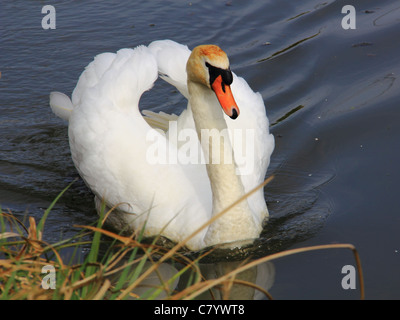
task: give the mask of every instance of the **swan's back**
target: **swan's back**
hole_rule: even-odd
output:
[[[134,49],[123,49],[114,54],[107,53],[96,57],[81,76],[73,97],[76,104],[69,121],[69,135],[72,158],[81,176],[99,199],[105,198],[109,207],[120,204],[119,208],[123,211],[132,214],[118,213],[121,224],[132,225],[134,230],[141,228],[146,220],[146,234],[151,235],[162,232],[167,237],[179,242],[211,217],[211,190],[204,189],[205,167],[203,173],[190,166],[183,166],[179,163],[155,164],[151,162],[149,151],[158,142],[158,148],[175,151],[162,134],[150,127],[140,114],[138,104],[141,94],[152,87],[158,75],[157,61],[147,47],[142,46]],[[204,231],[195,240],[193,246],[201,247]],[[97,63],[104,60],[105,64]]]

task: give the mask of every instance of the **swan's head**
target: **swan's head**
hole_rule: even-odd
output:
[[[187,67],[188,81],[199,83],[213,90],[223,110],[230,118],[235,119],[239,116],[239,109],[235,101],[231,91],[230,86],[233,80],[233,76],[229,66],[229,60],[226,54],[222,49],[215,45],[202,45],[193,49],[187,63]]]

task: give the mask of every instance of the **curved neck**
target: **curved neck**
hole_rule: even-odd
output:
[[[213,215],[218,213],[225,209],[245,194],[243,185],[241,179],[236,173],[236,166],[234,160],[232,146],[229,138],[227,126],[223,114],[223,112],[213,92],[208,88],[200,84],[188,81],[189,99],[198,136],[205,156],[207,171],[211,186],[213,197]],[[251,211],[246,200],[242,200],[238,205],[231,209],[218,219],[210,226],[205,239],[206,244],[211,245],[218,242],[226,242],[238,240],[238,236],[234,230],[233,225],[239,226],[243,236],[242,239],[247,238],[258,237],[253,232],[247,231],[252,234],[246,235],[247,230],[253,230],[255,222]]]

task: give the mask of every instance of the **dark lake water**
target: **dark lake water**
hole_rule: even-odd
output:
[[[41,26],[43,1],[3,1],[1,5],[0,104],[0,205],[4,211],[9,211],[21,218],[28,214],[40,219],[44,211],[61,191],[78,176],[70,157],[66,124],[51,113],[47,98],[51,91],[60,91],[70,95],[83,68],[99,53],[148,43],[158,39],[171,39],[189,46],[208,43],[218,44],[228,53],[233,71],[246,79],[252,89],[262,93],[276,143],[268,173],[276,178],[264,189],[271,215],[271,223],[266,228],[256,252],[258,256],[282,250],[322,244],[349,243],[354,244],[360,254],[365,280],[366,299],[400,299],[400,198],[397,184],[400,180],[400,57],[400,2],[395,0],[365,1],[249,1],[225,0],[216,1],[51,1],[56,10],[56,30],[44,30]],[[299,254],[276,260],[258,275],[258,281],[264,282],[275,299],[359,299],[359,282],[356,289],[343,290],[341,283],[343,266],[356,264],[350,251],[336,249]],[[91,193],[79,179],[59,201],[47,220],[45,237],[49,242],[73,235],[76,230],[72,225],[92,223],[96,218]],[[186,105],[185,100],[161,82],[154,88],[159,96],[144,95],[141,108],[179,113]],[[356,29],[342,29],[342,7],[352,4],[356,10]],[[217,273],[229,267],[222,265]]]

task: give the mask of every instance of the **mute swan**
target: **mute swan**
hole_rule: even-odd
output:
[[[118,210],[111,213],[108,220],[117,229],[139,230],[145,226],[144,235],[149,236],[160,234],[175,242],[181,241],[216,214],[261,183],[264,179],[274,145],[274,138],[269,132],[269,124],[261,94],[252,92],[245,80],[231,72],[227,55],[219,47],[212,45],[197,46],[192,52],[185,46],[169,40],[163,40],[133,49],[122,49],[115,53],[98,54],[82,73],[71,98],[59,92],[51,92],[50,105],[54,113],[69,122],[69,141],[73,161],[80,175],[95,195],[97,209],[103,198],[109,208],[118,205]],[[186,246],[192,250],[223,243],[231,243],[231,247],[240,247],[240,240],[253,240],[259,236],[264,218],[268,216],[263,190],[259,190],[227,212],[187,242]],[[179,117],[162,113],[145,112],[145,117],[140,113],[138,105],[141,95],[152,87],[158,75],[176,87],[188,100],[188,106]],[[204,161],[213,151],[218,142],[217,154],[223,160],[216,163],[170,161],[166,163],[150,161],[149,152],[156,145],[159,153],[184,155],[195,144],[199,146]],[[195,142],[191,141],[189,146],[173,139],[168,124],[174,124],[178,134],[192,130],[197,133]],[[234,129],[240,132],[248,131],[251,140],[239,139],[237,144],[232,142]],[[251,145],[251,149],[240,162],[236,156],[244,147]],[[206,130],[211,133],[207,144],[200,143],[199,137]],[[228,130],[230,139],[212,138],[224,129]],[[251,172],[244,172],[245,167],[251,167]],[[234,161],[227,161],[232,154]],[[165,133],[158,128],[164,128]]]

